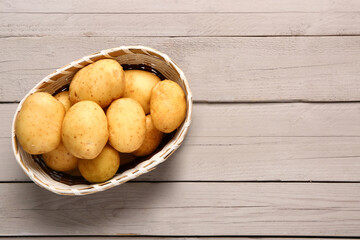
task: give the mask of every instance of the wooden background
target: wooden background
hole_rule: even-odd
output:
[[[130,1],[62,0],[0,0],[0,119],[0,237],[42,237],[69,237],[73,239],[118,238],[123,240],[168,239],[205,239],[213,237],[251,239],[334,238],[360,237],[360,0],[225,0],[221,1],[207,0],[134,0]],[[29,180],[17,164],[11,150],[10,133],[12,117],[19,101],[42,78],[56,69],[74,60],[102,49],[136,44],[149,46],[168,54],[185,72],[194,95],[193,122],[185,142],[173,156],[156,170],[134,181],[99,194],[80,197],[59,196],[38,187]]]

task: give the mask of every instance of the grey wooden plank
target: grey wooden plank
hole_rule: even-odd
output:
[[[360,181],[359,175],[360,169],[360,103],[342,104],[313,104],[295,103],[293,104],[195,104],[194,108],[192,125],[183,146],[166,162],[153,171],[137,179],[141,181],[288,181]],[[29,180],[17,164],[12,152],[10,139],[11,117],[17,104],[0,104],[1,118],[0,133],[0,154],[3,158],[0,162],[0,181],[24,181]]]
[[[0,138],[9,138],[11,135],[11,131],[13,118],[17,107],[18,107],[18,103],[5,103],[1,104],[0,105],[1,112],[0,117]]]
[[[189,135],[200,137],[301,137],[360,137],[360,103],[271,103],[253,104],[249,103],[235,104],[194,104],[193,111],[193,117]],[[0,104],[0,108],[4,110],[0,116],[2,124],[0,126],[0,137],[10,137],[12,119],[18,104],[16,103],[8,103],[4,104]]]
[[[343,137],[309,138],[280,137],[232,138],[230,143],[225,143],[230,140],[221,136],[212,139],[215,143],[209,144],[206,137],[189,137],[179,150],[169,159],[155,170],[134,180],[137,181],[355,181],[359,182],[360,160],[360,137],[350,138]],[[2,158],[0,162],[0,181],[30,181],[17,163],[12,152],[10,138],[0,138],[0,151]]]
[[[0,0],[0,12],[44,12],[48,13],[55,12],[78,13],[104,13],[108,12],[115,13],[154,12],[170,12],[174,13],[189,12],[214,12],[212,13],[226,12],[282,12],[353,12],[358,10],[360,6],[359,2],[355,0],[348,0],[345,5],[343,0],[320,0],[316,1],[306,0],[270,0],[266,1],[258,0],[244,0],[240,1],[232,0],[225,0],[220,2],[215,0],[200,0],[196,1],[186,0],[179,1],[173,0],[165,0],[160,3],[155,0],[148,0],[118,1],[104,0],[100,2],[95,0],[65,0],[61,1],[31,0],[26,1],[18,0]]]
[[[103,235],[158,235],[169,236],[173,235],[186,236],[238,235],[313,236],[360,236],[359,223],[360,199],[360,183],[346,183],[335,184],[283,183],[129,183],[101,193],[84,197],[68,197],[55,195],[30,183],[20,183],[16,184],[0,184],[0,204],[1,217],[0,225],[1,235],[10,236],[27,235],[90,235],[94,234]]]
[[[242,101],[256,102],[261,101],[360,101],[360,37],[335,37],[293,38],[289,37],[243,38],[202,37],[198,38],[165,38],[151,37],[147,38],[121,37],[89,37],[83,38],[59,36],[55,37],[25,38],[0,38],[0,46],[2,46],[2,61],[0,61],[0,101],[18,101],[38,82],[44,77],[56,69],[84,56],[100,50],[123,45],[146,45],[167,53],[184,71],[189,81],[195,101],[219,101],[223,102]]]
[[[276,12],[272,13],[182,13],[175,14],[167,13],[88,13],[78,14],[56,13],[0,13],[0,37],[12,37],[29,36],[33,37],[46,36],[127,36],[275,36],[282,36],[333,35],[359,35],[360,12],[327,12],[323,13],[303,12],[290,12],[282,13]]]

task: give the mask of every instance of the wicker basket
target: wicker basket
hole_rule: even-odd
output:
[[[192,95],[188,83],[182,70],[166,55],[148,47],[138,46],[123,46],[106,50],[84,57],[61,68],[46,77],[29,92],[20,103],[14,116],[12,127],[12,143],[15,156],[18,162],[27,175],[38,185],[55,193],[63,195],[84,195],[99,192],[108,189],[126,182],[152,170],[159,164],[167,159],[182,143],[187,132],[191,122],[192,104]],[[185,120],[181,126],[172,134],[167,136],[159,147],[157,151],[148,157],[138,159],[131,165],[124,169],[120,169],[116,175],[111,179],[103,183],[95,184],[91,184],[82,179],[59,173],[47,168],[39,155],[31,155],[25,152],[18,143],[15,134],[15,120],[24,100],[32,93],[40,91],[47,92],[53,94],[68,85],[76,72],[85,66],[98,60],[107,58],[116,59],[121,65],[132,66],[139,66],[140,69],[151,70],[163,77],[177,82],[183,89],[186,95],[187,107],[187,112]]]

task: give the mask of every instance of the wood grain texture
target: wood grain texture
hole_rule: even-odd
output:
[[[81,14],[55,13],[0,13],[0,37],[18,37],[25,36],[29,37],[50,36],[117,36],[275,36],[338,35],[360,35],[360,12],[335,12],[319,13],[307,12],[303,13],[295,12],[278,13],[273,13],[179,13],[175,14],[171,13],[85,13]]]
[[[315,104],[295,103],[288,104],[195,104],[194,108],[192,125],[185,141],[180,149],[156,170],[135,180],[137,181],[360,181],[359,173],[360,169],[360,103],[344,104]],[[17,104],[1,104],[0,109],[3,114],[0,118],[3,123],[0,127],[1,136],[0,141],[0,154],[3,159],[0,163],[0,181],[29,181],[16,162],[11,149],[10,134],[11,117]]]
[[[193,119],[191,124],[189,136],[208,137],[209,141],[213,137],[360,137],[360,103],[277,103],[255,104],[248,103],[238,104],[195,104],[193,110]],[[0,107],[3,111],[0,118],[4,124],[0,124],[0,137],[10,137],[11,123],[17,104],[0,104]]]
[[[244,0],[240,1],[228,0],[224,0],[220,2],[216,0],[199,0],[195,1],[189,0],[184,0],[180,1],[174,0],[164,0],[160,2],[155,0],[138,0],[128,1],[122,0],[118,1],[104,0],[100,2],[95,0],[79,0],[75,1],[69,0],[58,1],[54,0],[30,0],[26,1],[18,0],[0,0],[0,12],[15,12],[19,13],[23,12],[46,13],[134,13],[178,13],[187,12],[191,13],[206,12],[217,13],[222,12],[245,13],[258,13],[264,12],[268,13],[279,12],[325,12],[354,12],[358,11],[360,7],[360,3],[355,0],[348,0],[344,2],[343,0],[319,0],[315,1],[309,0],[270,0],[266,1],[258,0]]]
[[[155,170],[136,179],[133,181],[336,181],[360,181],[360,137],[342,138],[337,137],[293,138],[289,137],[283,138],[276,137],[238,138],[215,137],[210,145],[206,138],[189,137],[180,149],[169,159]],[[0,165],[0,181],[30,181],[17,163],[12,152],[10,140],[0,138],[0,151],[2,158]]]
[[[189,81],[195,101],[226,102],[291,101],[360,101],[360,37],[345,37],[293,38],[289,37],[275,38],[212,38],[208,37],[200,38],[163,38],[153,37],[145,38],[123,37],[95,37],[84,38],[60,37],[20,38],[0,38],[0,46],[2,46],[2,59],[0,63],[0,101],[19,101],[37,83],[44,77],[58,68],[84,56],[100,50],[123,45],[147,45],[166,53],[183,69]]]
[[[17,184],[0,184],[1,234],[6,236],[17,235],[87,235],[95,234],[100,235],[177,235],[182,236],[243,235],[308,236],[360,236],[360,219],[359,215],[360,207],[360,183],[324,184],[282,183],[130,183],[102,193],[83,197],[68,197],[56,195],[38,187],[31,183],[19,183]]]
[[[146,45],[167,53],[184,71],[189,80],[195,102],[192,126],[183,146],[156,170],[129,183],[99,194],[81,197],[68,197],[55,195],[30,183],[20,182],[29,180],[17,164],[12,153],[10,138],[11,120],[17,104],[0,104],[0,231],[0,237],[18,237],[26,239],[50,238],[61,239],[66,236],[76,239],[169,239],[202,240],[222,236],[223,240],[238,239],[313,239],[360,237],[360,53],[360,1],[354,0],[241,0],[208,1],[148,0],[119,1],[73,0],[0,0],[0,102],[17,102],[41,79],[56,69],[78,58],[103,49],[125,45]],[[348,103],[297,103],[302,102],[335,102]],[[257,102],[298,102],[294,103],[261,103]]]

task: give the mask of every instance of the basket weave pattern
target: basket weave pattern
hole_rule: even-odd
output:
[[[140,46],[124,46],[105,50],[94,54],[86,56],[67,65],[51,74],[46,77],[29,92],[20,103],[15,113],[12,126],[12,144],[14,153],[17,161],[28,176],[38,185],[60,195],[84,195],[99,192],[108,189],[126,182],[152,170],[159,164],[167,159],[182,143],[187,132],[191,122],[192,104],[192,95],[188,83],[182,70],[166,55],[148,47]],[[15,120],[25,99],[31,94],[35,92],[46,92],[53,94],[59,89],[70,83],[71,79],[78,70],[98,60],[112,58],[122,64],[144,64],[157,70],[167,78],[176,82],[183,88],[186,96],[187,108],[187,112],[185,120],[182,125],[178,128],[172,139],[158,152],[153,155],[147,160],[140,163],[135,167],[124,172],[116,174],[113,178],[103,183],[95,184],[90,184],[68,185],[57,181],[53,179],[33,160],[32,156],[24,151],[17,141],[15,134]]]

